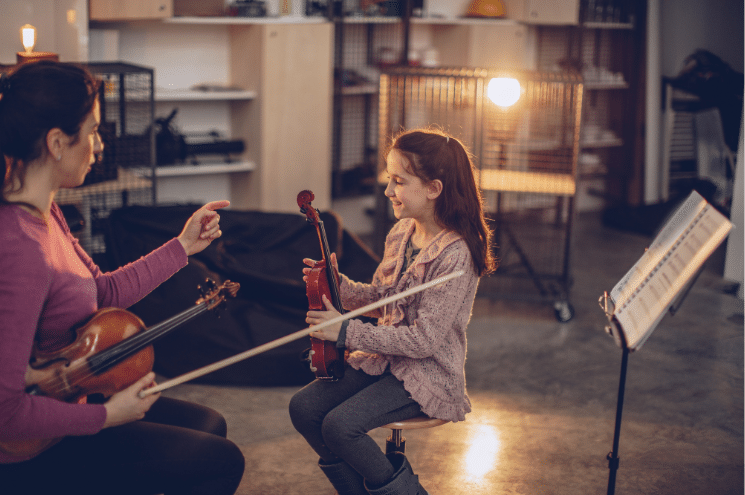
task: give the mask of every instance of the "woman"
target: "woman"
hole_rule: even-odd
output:
[[[97,81],[84,69],[76,65],[45,61],[27,64],[0,78],[0,146],[6,169],[0,183],[0,436],[0,485],[2,493],[126,493],[233,494],[240,482],[245,464],[240,450],[226,438],[226,423],[220,413],[201,406],[152,395],[140,399],[139,392],[155,384],[153,372],[113,395],[103,404],[71,403],[26,393],[26,372],[33,350],[54,351],[75,340],[74,327],[102,307],[126,308],[135,303],[188,263],[188,256],[200,252],[221,235],[217,210],[230,205],[226,200],[209,203],[193,213],[180,235],[146,256],[111,273],[102,273],[71,235],[60,209],[52,200],[59,189],[80,186],[103,147],[98,131],[100,116]],[[62,438],[43,452],[23,452],[16,448],[25,442]]]

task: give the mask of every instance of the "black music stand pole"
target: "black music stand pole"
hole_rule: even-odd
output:
[[[613,450],[607,456],[609,463],[609,468],[608,495],[613,495],[615,491],[615,485],[616,475],[619,465],[618,449],[624,396],[628,357],[629,353],[628,347],[624,345],[622,359],[618,396],[613,445]]]

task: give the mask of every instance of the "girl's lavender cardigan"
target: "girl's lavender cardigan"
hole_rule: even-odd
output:
[[[426,246],[403,274],[399,276],[404,259],[407,242],[414,230],[414,220],[404,218],[394,226],[386,240],[384,257],[374,275],[372,284],[355,283],[344,276],[340,288],[343,306],[350,311],[458,270],[465,270],[464,275],[373,311],[369,316],[378,318],[377,326],[352,319],[346,330],[345,344],[350,353],[348,361],[351,366],[372,375],[382,374],[387,368],[404,383],[405,388],[428,416],[451,421],[462,421],[471,409],[465,382],[466,332],[479,280],[467,245],[459,235],[451,231],[443,230]]]

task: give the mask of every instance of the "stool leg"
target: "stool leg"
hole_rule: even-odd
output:
[[[386,454],[389,454],[393,452],[399,452],[405,455],[405,439],[402,434],[402,430],[398,429],[392,429],[390,435],[386,441]]]

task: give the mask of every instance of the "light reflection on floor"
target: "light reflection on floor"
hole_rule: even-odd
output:
[[[463,472],[467,482],[477,483],[485,478],[483,477],[491,471],[499,468],[499,459],[501,452],[501,445],[499,432],[494,426],[486,425],[476,425],[470,432],[467,442],[470,446],[468,449],[464,458]]]

